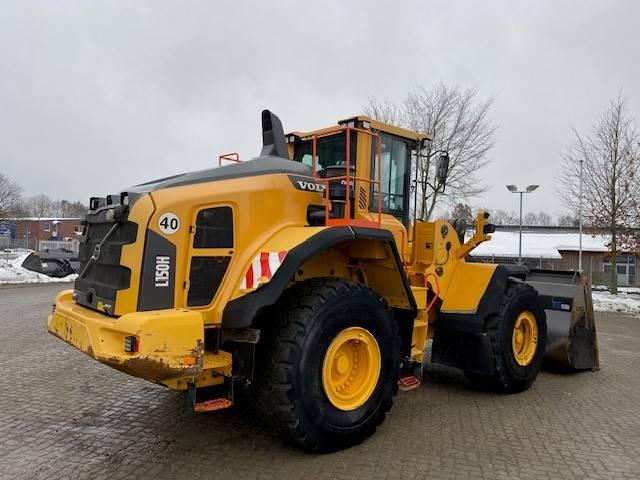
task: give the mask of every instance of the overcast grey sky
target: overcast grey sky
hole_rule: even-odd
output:
[[[491,118],[499,126],[491,165],[482,173],[491,190],[472,205],[517,210],[517,198],[506,191],[504,184],[541,183],[542,189],[527,197],[526,210],[545,210],[557,216],[563,210],[554,188],[560,168],[560,154],[569,141],[570,127],[587,128],[607,106],[608,100],[624,89],[633,116],[640,117],[640,1],[479,1],[307,2],[176,1],[118,2],[76,1],[37,2],[3,0],[0,4],[0,170],[22,184],[26,194],[46,193],[50,197],[87,200],[90,195],[113,193],[133,184],[178,172],[204,168],[217,164],[218,154],[237,150],[244,159],[258,154],[260,143],[259,111],[269,107],[281,117],[286,130],[306,130],[334,124],[338,119],[360,112],[370,96],[399,98],[415,86],[429,87],[438,82],[477,88],[481,97],[496,97]]]

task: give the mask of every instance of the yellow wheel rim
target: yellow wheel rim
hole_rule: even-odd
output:
[[[536,353],[538,341],[538,332],[537,323],[534,315],[529,311],[524,311],[520,313],[515,322],[512,337],[512,347],[515,359],[518,364],[522,366],[526,366],[531,363]]]
[[[365,403],[374,391],[380,375],[381,367],[381,355],[379,346],[374,336],[366,329],[359,327],[351,327],[341,331],[330,344],[324,357],[322,375],[323,388],[330,402],[338,409],[347,411],[356,409]]]

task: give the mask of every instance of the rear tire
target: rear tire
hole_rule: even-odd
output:
[[[381,297],[363,285],[343,280],[318,279],[297,283],[286,291],[276,306],[274,314],[264,319],[270,325],[263,325],[261,341],[258,345],[255,379],[253,391],[257,409],[287,440],[313,451],[332,451],[358,444],[373,433],[382,422],[392,405],[392,399],[396,393],[401,360],[398,328],[391,312]],[[363,332],[363,340],[346,340],[347,353],[372,345],[372,362],[361,356],[359,365],[368,362],[379,366],[363,384],[360,400],[337,407],[336,392],[340,395],[344,390],[344,384],[338,384],[333,392],[326,382],[327,370],[333,363],[327,361],[336,350],[336,341],[354,332]],[[352,362],[347,370],[347,358],[339,358],[337,375],[347,371],[346,377],[352,382],[350,374],[358,369],[358,362]],[[357,383],[358,374],[353,382]]]
[[[513,282],[509,284],[503,298],[499,314],[487,319],[485,330],[489,337],[492,346],[493,354],[494,371],[490,374],[481,374],[469,371],[465,373],[472,383],[482,389],[490,389],[508,393],[516,393],[528,389],[534,382],[541,368],[546,348],[546,315],[540,303],[537,292],[531,285]],[[517,325],[521,324],[524,318],[524,323],[529,322],[531,327],[525,336],[513,331]],[[516,338],[523,340],[518,342]]]

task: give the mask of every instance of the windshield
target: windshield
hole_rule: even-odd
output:
[[[346,134],[341,132],[330,136],[318,138],[317,143],[317,171],[320,172],[331,166],[346,165]],[[307,140],[296,144],[294,150],[294,160],[305,164],[312,167],[312,140]],[[350,165],[355,168],[357,132],[351,132],[350,147]]]

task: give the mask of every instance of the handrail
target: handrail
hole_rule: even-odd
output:
[[[397,231],[401,236],[401,243],[400,254],[402,258],[402,262],[405,267],[405,271],[409,262],[408,259],[408,255],[407,248],[408,244],[407,239],[407,234],[405,230],[401,228],[401,229],[397,230]]]
[[[220,155],[219,158],[219,167],[223,165],[222,164],[223,160],[230,161],[237,163],[241,163],[241,161],[237,152],[232,152],[234,153],[229,153]]]
[[[325,225],[347,225],[360,223],[351,218],[351,201],[350,197],[352,180],[364,182],[378,186],[377,211],[377,222],[364,222],[380,228],[382,221],[382,197],[381,186],[382,170],[381,166],[382,162],[382,140],[378,133],[354,127],[344,126],[338,126],[321,133],[313,135],[312,140],[312,165],[314,180],[325,183],[324,195],[325,203]],[[322,178],[317,175],[317,139],[333,135],[344,130],[346,137],[346,175],[336,177]],[[360,177],[351,175],[351,132],[353,131],[369,135],[378,140],[377,145],[377,180],[373,179]],[[336,181],[345,180],[346,194],[344,216],[342,219],[331,219],[329,215],[330,202],[329,191],[330,182]]]
[[[433,272],[427,272],[424,278],[425,288],[430,286],[433,291],[434,295],[433,299],[429,303],[426,308],[426,313],[432,308],[439,296],[440,290],[438,278]],[[433,287],[428,280],[429,277],[433,277],[435,280],[435,285],[436,289],[434,291]]]

